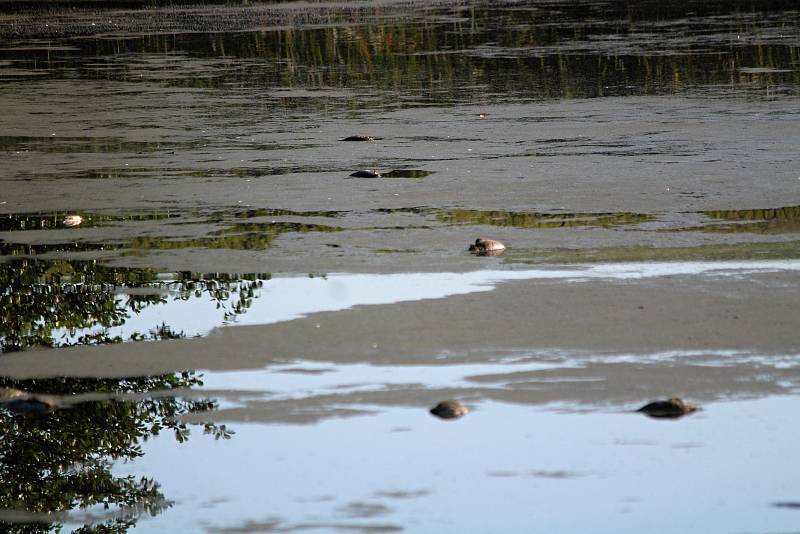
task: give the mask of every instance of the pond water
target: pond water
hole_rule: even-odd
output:
[[[800,6],[789,0],[652,2],[401,0],[330,2],[29,1],[0,3],[0,389],[0,437],[0,530],[11,532],[444,532],[791,532],[800,518],[800,473],[792,460],[798,397],[800,259]],[[647,402],[677,396],[699,404],[702,410],[674,420],[655,420],[634,411]],[[471,411],[459,420],[441,421],[427,411],[445,398],[462,401]],[[502,240],[509,248],[494,257],[472,256],[466,247],[480,237]]]

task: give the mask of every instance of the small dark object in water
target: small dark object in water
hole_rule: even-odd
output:
[[[506,249],[505,245],[499,241],[479,238],[475,242],[474,244],[470,245],[468,250],[480,256],[487,256],[500,254]]]
[[[699,408],[696,405],[686,402],[679,398],[671,398],[667,400],[655,401],[650,403],[637,410],[651,417],[658,418],[677,418],[697,410]]]
[[[371,136],[359,135],[352,135],[354,136],[349,136],[341,140],[343,141],[356,142],[374,141],[376,139],[375,138]]]
[[[350,174],[350,177],[363,178],[380,178],[381,174],[376,171],[372,170],[360,170]]]
[[[800,510],[800,502],[787,501],[783,501],[781,502],[777,502],[773,503],[773,506],[780,508],[792,509],[796,510]]]
[[[56,399],[45,395],[37,395],[13,388],[0,388],[0,404],[12,412],[19,414],[40,414],[55,410],[58,406]]]
[[[443,419],[454,419],[462,417],[468,413],[468,408],[456,400],[447,400],[441,402],[429,411],[431,414]]]

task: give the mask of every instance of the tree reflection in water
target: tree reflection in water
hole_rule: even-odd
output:
[[[47,413],[16,414],[0,403],[0,530],[4,532],[45,532],[60,528],[63,521],[88,523],[77,532],[127,532],[142,514],[158,514],[171,505],[154,478],[113,475],[112,462],[130,460],[142,456],[142,442],[167,430],[178,442],[184,442],[191,432],[180,416],[215,410],[216,401],[181,396],[179,392],[203,384],[194,371],[154,376],[117,379],[71,378],[16,380],[0,377],[0,387],[50,395],[63,401],[65,405]],[[158,283],[157,272],[145,269],[115,269],[88,262],[60,262],[29,260],[17,260],[0,265],[0,348],[2,352],[17,351],[32,347],[60,345],[53,332],[59,329],[101,328],[96,333],[79,338],[77,343],[102,343],[122,341],[107,334],[107,328],[124,323],[127,317],[145,307],[165,303],[168,298],[190,298],[198,292],[207,291],[224,307],[226,316],[244,313],[253,297],[252,291],[257,281],[221,276],[222,282],[197,279],[185,273],[179,281],[169,283],[175,295],[129,294],[122,300],[116,290]],[[131,339],[171,339],[183,337],[164,323]],[[234,433],[221,425],[206,423],[203,431],[217,439],[227,439]],[[229,301],[231,292],[238,292],[240,297],[233,305]],[[81,509],[85,516],[68,516]]]
[[[4,515],[0,515],[0,529],[6,532],[46,532],[58,526],[57,521],[65,519],[63,513],[72,510],[85,510],[95,513],[78,532],[126,532],[142,513],[155,515],[169,507],[170,503],[153,477],[114,476],[111,469],[113,461],[134,459],[143,455],[141,443],[165,431],[173,432],[178,443],[187,440],[191,431],[180,419],[182,415],[215,410],[216,402],[205,399],[188,399],[164,395],[164,391],[190,388],[203,383],[193,371],[150,377],[111,379],[66,378],[16,381],[0,378],[0,386],[67,397],[84,393],[106,394],[107,399],[80,403],[41,415],[18,415],[0,408],[0,502],[0,510],[24,511],[36,515],[20,516],[24,522],[35,518],[35,523],[3,523]],[[224,426],[205,423],[203,432],[226,440],[233,433]],[[156,395],[135,401],[126,401],[115,398],[133,394],[145,396],[149,393]]]
[[[0,352],[12,352],[34,347],[48,347],[113,343],[131,341],[181,338],[183,333],[174,331],[166,324],[156,324],[148,332],[133,332],[127,340],[109,333],[110,329],[121,326],[133,314],[139,314],[144,308],[167,303],[171,299],[188,300],[206,295],[215,301],[224,321],[231,321],[248,310],[262,279],[270,278],[269,274],[238,276],[225,274],[203,275],[195,273],[175,273],[175,280],[160,280],[158,272],[152,269],[124,269],[102,266],[93,261],[50,261],[19,259],[0,265]]]

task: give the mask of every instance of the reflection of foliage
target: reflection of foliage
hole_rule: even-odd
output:
[[[53,252],[70,253],[101,251],[109,251],[121,248],[118,244],[102,244],[79,242],[53,243],[45,244],[11,243],[0,241],[0,255],[5,256],[31,256]]]
[[[654,219],[653,215],[622,212],[616,213],[569,213],[559,214],[523,213],[500,211],[452,210],[438,214],[436,218],[443,222],[466,224],[519,227],[517,228],[550,228],[584,226],[595,227],[606,227],[629,224],[640,224]]]
[[[711,224],[700,227],[682,229],[689,231],[696,230],[708,232],[733,233],[741,232],[746,233],[772,234],[800,232],[800,206],[787,207],[768,209],[735,210],[720,210],[703,212],[710,218],[735,222],[724,224]]]
[[[256,275],[241,277],[219,274],[211,281],[188,272],[178,275],[183,279],[172,282],[158,282],[156,271],[148,269],[124,269],[105,267],[92,262],[72,262],[27,260],[23,259],[0,264],[0,352],[10,352],[36,346],[57,346],[110,343],[126,341],[118,336],[111,336],[108,329],[123,325],[131,314],[137,314],[149,306],[164,304],[168,302],[163,290],[178,293],[175,298],[186,300],[208,294],[224,312],[224,320],[230,321],[250,308],[255,291],[261,283]],[[163,324],[145,333],[132,333],[130,340],[157,339],[174,339],[183,337],[183,332],[173,332],[169,325]],[[117,291],[131,286],[152,288],[163,293],[151,294],[121,293]],[[239,299],[230,298],[235,292]]]
[[[162,324],[150,330],[149,335],[149,339],[160,340],[181,339],[186,337],[183,332],[174,332],[167,324],[162,322]]]
[[[85,137],[41,136],[37,137],[27,136],[5,136],[0,136],[0,151],[26,151],[31,150],[43,153],[51,152],[64,153],[144,153],[157,152],[177,149],[190,149],[198,146],[198,142],[192,143],[185,142],[181,143],[171,142],[138,142],[112,137]]]
[[[255,209],[245,210],[235,213],[234,216],[239,219],[248,219],[258,217],[296,216],[297,217],[325,217],[330,218],[339,216],[347,212],[337,211],[296,211],[274,208],[267,209],[263,208]],[[229,212],[219,212],[216,216],[227,216]]]
[[[276,237],[285,232],[337,232],[339,228],[322,225],[287,222],[275,222],[273,223],[245,223],[233,224],[228,228],[215,232],[213,236],[187,239],[172,239],[156,236],[139,237],[129,242],[126,246],[131,248],[172,250],[170,249],[199,248],[245,250],[255,250],[269,248]]]
[[[142,456],[141,441],[170,429],[180,443],[188,438],[189,428],[178,420],[184,414],[203,412],[215,409],[215,403],[207,400],[183,400],[172,397],[157,397],[133,402],[124,402],[112,399],[87,402],[35,417],[16,416],[0,409],[0,493],[0,509],[23,510],[30,513],[51,514],[77,509],[105,513],[99,517],[100,525],[83,527],[80,532],[126,532],[142,513],[156,514],[170,505],[153,478],[117,477],[111,471],[111,462]],[[85,393],[103,393],[110,397],[127,394],[142,394],[162,390],[177,390],[202,384],[192,372],[158,376],[122,379],[59,379],[12,381],[0,378],[0,386],[64,396]],[[4,532],[47,532],[55,525],[45,524],[2,525]],[[217,438],[229,438],[232,432],[224,427],[208,423],[203,430]]]
[[[24,214],[8,214],[0,217],[0,231],[25,231],[41,229],[50,229],[65,228],[64,218],[69,215],[80,215],[84,218],[79,228],[87,228],[106,225],[114,222],[147,221],[158,221],[177,217],[178,214],[167,212],[142,213],[126,215],[107,215],[70,212],[48,212],[50,213]]]
[[[20,260],[0,265],[0,287],[3,291],[0,297],[0,352],[19,350],[33,346],[53,346],[59,343],[53,336],[53,330],[60,329],[75,331],[99,325],[106,328],[122,325],[128,316],[128,309],[135,314],[145,306],[164,301],[160,295],[128,295],[126,302],[120,303],[109,289],[114,287],[121,271],[102,267],[90,262],[48,262]],[[91,332],[81,337],[76,343],[83,344],[107,343],[121,341],[104,333]],[[155,273],[147,270],[140,270],[135,276],[152,279]],[[60,283],[63,279],[80,283]]]
[[[787,207],[764,209],[733,210],[723,210],[707,211],[703,213],[710,218],[725,220],[790,220],[795,221],[800,220],[800,206]]]
[[[228,249],[239,250],[260,250],[269,248],[277,237],[284,233],[337,232],[341,228],[324,225],[282,221],[255,223],[231,222],[231,217],[235,220],[272,216],[337,217],[341,212],[324,211],[314,212],[298,212],[276,209],[264,209],[233,212],[215,212],[208,214],[194,214],[206,217],[206,223],[227,223],[228,227],[214,232],[207,236],[188,238],[173,238],[161,236],[141,236],[126,242],[113,242],[71,241],[55,243],[17,243],[0,240],[0,255],[11,256],[30,256],[51,252],[70,252],[107,251],[124,249],[165,250],[192,248]],[[63,221],[67,213],[56,213],[11,215],[0,217],[0,231],[25,231],[66,228]],[[81,229],[106,225],[110,223],[166,219],[180,217],[176,212],[115,216],[83,214]]]
[[[718,2],[696,0],[679,2],[604,2],[600,13],[596,2],[537,2],[537,9],[517,8],[515,2],[487,2],[464,9],[462,4],[431,6],[424,2],[399,2],[396,9],[385,3],[313,7],[272,9],[268,6],[231,6],[205,10],[144,9],[114,12],[114,26],[104,27],[103,16],[46,8],[49,25],[42,25],[37,17],[17,17],[15,23],[0,27],[0,33],[41,35],[53,40],[63,35],[100,32],[108,37],[69,42],[82,49],[60,52],[65,59],[42,68],[46,50],[12,51],[15,66],[48,76],[132,80],[154,79],[175,86],[228,88],[232,86],[307,88],[370,87],[374,99],[394,105],[407,101],[470,102],[488,95],[543,98],[578,98],[610,95],[678,93],[699,86],[730,89],[731,85],[759,89],[783,85],[796,92],[800,77],[796,69],[797,51],[784,28],[796,10],[795,0],[757,0]],[[316,98],[288,95],[279,101],[282,108],[330,105],[322,93]],[[774,70],[770,72],[739,71],[742,66]],[[761,37],[730,41],[731,34]],[[97,27],[75,22],[88,19],[97,20]],[[146,143],[140,150],[159,150]]]

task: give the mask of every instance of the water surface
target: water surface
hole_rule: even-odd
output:
[[[668,532],[781,532],[795,528],[800,491],[792,457],[797,390],[800,145],[800,10],[792,0],[652,2],[568,1],[411,1],[279,3],[45,2],[2,2],[0,51],[0,385],[44,396],[53,407],[45,413],[19,413],[20,403],[0,406],[0,522],[10,532],[86,531],[355,532],[643,532],[657,523]],[[633,411],[646,402],[677,395],[702,405],[703,411],[674,421],[655,421]],[[459,399],[473,411],[458,421],[437,421],[426,410],[447,397]],[[509,247],[500,257],[476,257],[465,250],[478,236],[500,239]],[[349,179],[354,171],[380,172],[380,178]],[[342,142],[356,134],[373,140]]]

